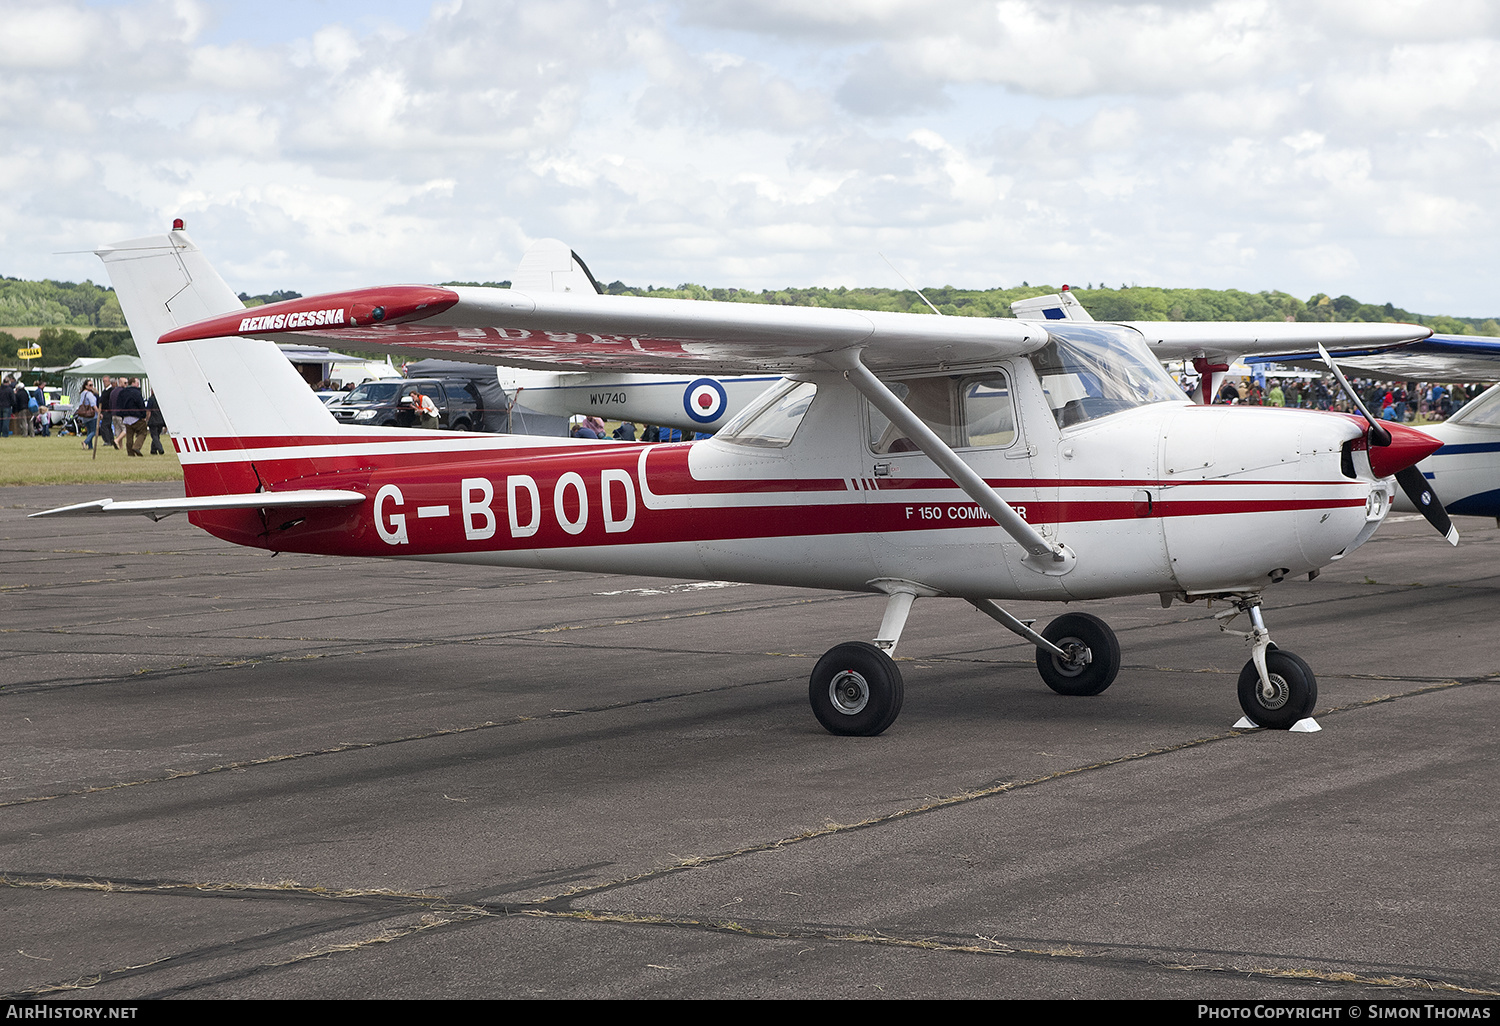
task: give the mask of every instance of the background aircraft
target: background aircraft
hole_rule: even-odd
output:
[[[689,433],[715,431],[781,378],[774,374],[716,377],[707,375],[589,371],[563,371],[545,365],[529,367],[497,367],[498,381],[511,399],[541,413],[564,416],[582,415],[676,428]],[[538,239],[529,246],[513,275],[512,288],[525,294],[550,293],[603,294],[603,290],[583,261],[567,244],[555,239]]]

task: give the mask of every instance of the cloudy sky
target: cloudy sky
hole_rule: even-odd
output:
[[[1429,313],[1499,315],[1500,6],[1483,0],[1224,0],[1214,3],[1071,0],[769,0],[472,2],[147,0],[0,0],[0,275],[73,279],[102,276],[92,257],[68,252],[163,229],[178,215],[236,289],[317,291],[387,282],[506,279],[531,238],[566,239],[605,282],[752,286],[901,284],[881,253],[919,284],[1122,283],[1340,293]]]

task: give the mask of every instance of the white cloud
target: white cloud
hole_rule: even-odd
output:
[[[80,278],[98,272],[86,259],[49,255],[159,228],[180,213],[239,289],[315,289],[388,280],[506,277],[528,239],[550,235],[570,240],[605,280],[773,287],[796,283],[899,284],[875,252],[884,250],[919,280],[973,286],[1070,279],[1339,292],[1408,306],[1494,261],[1495,155],[1500,149],[1500,27],[1488,4],[1261,0],[1138,3],[1125,0],[873,0],[816,6],[777,0],[445,4],[401,28],[367,28],[352,0],[334,0],[255,39],[224,37],[197,2],[127,2],[98,7],[44,0],[0,0],[0,126],[8,143],[0,159],[0,272]],[[1500,292],[1485,279],[1454,300],[1485,316],[1500,312]]]

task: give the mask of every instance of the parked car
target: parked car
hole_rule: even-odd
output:
[[[386,379],[363,383],[343,398],[329,402],[328,408],[341,423],[365,425],[411,427],[416,422],[409,403],[402,400],[415,393],[426,394],[439,410],[439,428],[460,431],[486,431],[484,402],[474,381],[462,379]]]
[[[74,404],[61,388],[43,385],[43,389],[49,421],[53,425],[60,425],[72,417],[74,408]]]

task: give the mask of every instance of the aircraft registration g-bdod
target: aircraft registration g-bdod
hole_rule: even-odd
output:
[[[735,581],[881,593],[889,597],[874,641],[837,644],[816,663],[808,688],[816,718],[833,734],[876,735],[890,726],[903,706],[903,678],[891,657],[915,598],[962,598],[1035,646],[1042,680],[1061,694],[1096,695],[1112,684],[1122,660],[1114,632],[1094,615],[1068,612],[1037,633],[996,600],[1070,601],[1137,594],[1227,601],[1220,627],[1244,613],[1250,656],[1239,677],[1239,701],[1253,725],[1310,729],[1317,681],[1304,660],[1272,645],[1260,611],[1263,590],[1292,574],[1313,574],[1367,540],[1389,511],[1395,475],[1439,444],[1398,424],[1381,436],[1355,416],[1188,403],[1134,327],[1104,323],[957,318],[467,287],[391,286],[299,299],[246,311],[182,230],[100,249],[183,462],[186,499],[92,502],[35,515],[188,513],[191,522],[223,540],[273,550]],[[652,446],[524,436],[486,436],[338,425],[271,342],[309,333],[341,347],[544,368],[702,374],[770,373],[785,376],[708,441]],[[1152,343],[1208,352],[1333,343],[1386,344],[1427,335],[1416,325],[1212,324],[1160,326]]]

